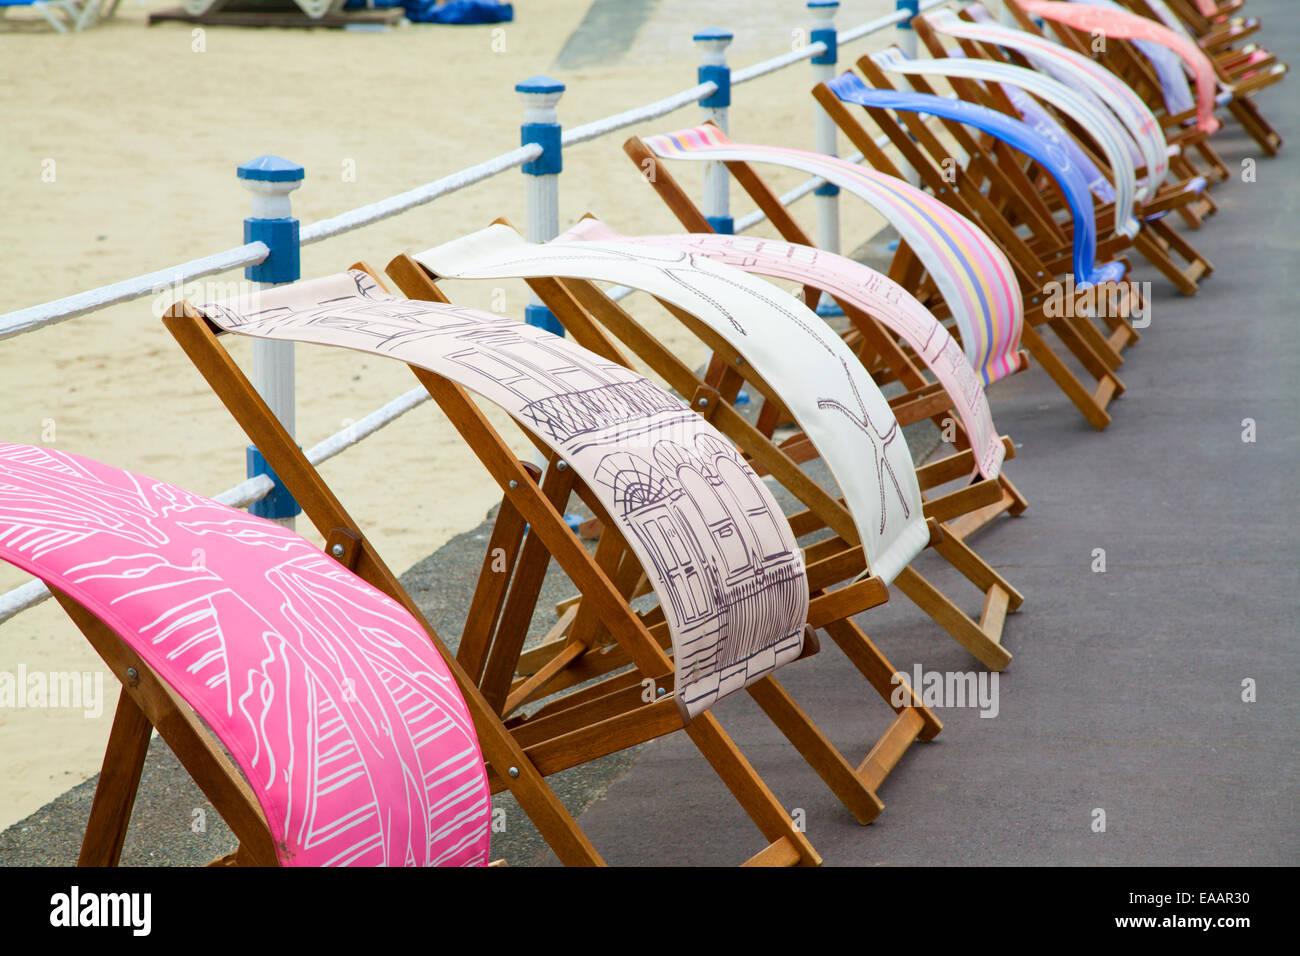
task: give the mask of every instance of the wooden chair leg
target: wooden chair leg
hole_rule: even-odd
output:
[[[1231,174],[1220,156],[1209,144],[1207,140],[1203,139],[1196,143],[1194,147],[1209,166],[1208,177],[1215,182],[1222,182],[1227,180]]]
[[[1140,253],[1167,278],[1171,281],[1181,294],[1188,296],[1194,295],[1198,289],[1197,281],[1204,270],[1195,263],[1185,269],[1179,268],[1170,255],[1167,244],[1161,245],[1155,238],[1150,230],[1145,230],[1134,239],[1134,248]]]
[[[1010,604],[1010,610],[1015,611],[1023,604],[1024,598],[1008,581],[962,541],[952,540],[945,536],[935,546],[935,551],[977,588],[987,594],[995,589],[1007,594]]]
[[[885,807],[874,791],[874,787],[866,786],[853,767],[778,682],[770,676],[749,686],[746,691],[860,823],[865,825],[873,821]]]
[[[108,867],[118,865],[154,726],[124,687],[120,694],[78,861],[78,866],[95,867]]]
[[[1000,644],[1001,632],[1000,620],[990,622],[998,625],[996,636],[973,621],[945,595],[909,565],[895,579],[895,585],[983,664],[991,670],[1000,671],[1008,665],[1013,656]]]
[[[1237,97],[1228,104],[1228,110],[1238,122],[1270,158],[1277,155],[1283,142],[1282,138],[1264,118],[1252,101],[1245,97]]]
[[[1195,280],[1211,275],[1214,270],[1214,265],[1174,229],[1162,220],[1156,220],[1150,224],[1150,229],[1156,237],[1189,263],[1189,272]]]
[[[1095,401],[1093,394],[1082,385],[1072,372],[1056,355],[1032,326],[1025,325],[1022,332],[1022,343],[1029,352],[1096,430],[1102,430],[1109,425],[1111,419],[1104,406]]]
[[[961,541],[986,526],[1003,513],[1018,515],[1026,510],[1028,502],[1005,474],[1000,472],[997,481],[1002,490],[1002,495],[998,501],[990,505],[974,510],[943,523],[945,538],[952,538]]]
[[[712,713],[706,711],[696,716],[684,729],[728,788],[769,842],[768,847],[747,861],[745,865],[793,865],[820,866],[822,859],[805,835],[796,828],[791,817],[722,728]]]

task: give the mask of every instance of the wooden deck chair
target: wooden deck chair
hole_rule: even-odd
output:
[[[1096,215],[1086,180],[1064,151],[1022,122],[982,106],[934,95],[922,80],[920,94],[894,90],[874,61],[867,57],[860,65],[876,89],[871,89],[851,72],[815,87],[814,95],[855,145],[860,144],[868,161],[893,171],[891,163],[846,104],[861,105],[940,198],[996,239],[1016,267],[1024,295],[1033,306],[1043,302],[1050,284],[1055,283],[1054,311],[1059,309],[1110,370],[1122,361],[1119,352],[1137,337],[1127,317],[1143,308],[1134,285],[1122,282],[1127,270],[1124,262],[1097,263]],[[1035,188],[1015,158],[1018,152],[1048,171],[1064,198],[1072,220],[1072,236],[1059,225],[1045,204],[1034,202]],[[922,113],[940,118],[970,157],[979,156],[995,188],[987,197],[971,183],[966,164],[953,157],[920,118]],[[1075,306],[1079,290],[1087,293],[1093,307],[1087,311],[1104,318],[1109,329],[1103,336]],[[966,127],[982,131],[996,138],[992,148],[985,148]],[[882,64],[907,62],[896,49],[878,55]],[[1017,222],[1027,224],[1032,233],[1026,240],[1014,227]]]
[[[238,838],[238,850],[215,865],[345,866],[350,865],[481,865],[487,862],[491,813],[487,777],[473,722],[450,671],[409,612],[290,530],[157,480],[67,453],[26,445],[0,444],[0,558],[41,579],[122,685],[79,859],[82,866],[112,866],[119,862],[152,732],[155,728]]]
[[[733,143],[715,125],[707,125],[643,139],[633,136],[623,147],[639,169],[653,168],[656,175],[647,179],[689,231],[708,231],[707,223],[659,159],[721,160],[786,240],[803,245],[814,245],[751,166],[756,162],[776,163],[821,177],[872,204],[900,232],[900,244],[889,275],[918,297],[938,317],[952,316],[963,348],[986,386],[1021,367],[1017,348],[1009,345],[1018,339],[1092,425],[1101,430],[1111,421],[1105,406],[1124,389],[1119,379],[1070,321],[1045,315],[1039,302],[1026,322],[1020,282],[1012,262],[978,227],[940,201],[898,178],[822,154],[786,148]],[[1098,381],[1093,388],[1086,387],[1036,330],[1039,324],[1047,324]]]
[[[474,718],[488,760],[491,791],[510,789],[564,862],[600,863],[600,857],[555,800],[543,777],[683,728],[760,830],[768,844],[746,862],[756,865],[818,865],[820,857],[708,708],[720,698],[741,689],[787,698],[771,675],[777,668],[817,649],[804,631],[838,599],[863,610],[887,597],[882,584],[869,580],[811,605],[802,552],[766,488],[718,432],[652,383],[563,339],[498,315],[388,295],[372,273],[356,270],[215,304],[175,306],[163,321],[327,541],[343,541],[360,575],[410,608],[413,604],[374,549],[226,352],[217,335],[227,332],[349,348],[406,362],[502,489],[503,497],[453,668],[467,700],[481,702]],[[529,684],[513,680],[543,579],[552,558],[582,593],[561,622],[569,634],[564,653]],[[551,693],[595,676],[573,667],[555,682],[547,677],[599,643],[604,660],[631,670],[527,714],[516,713],[538,685]],[[520,462],[466,390],[504,408],[550,463],[544,475]],[[563,519],[564,506],[577,493],[601,520],[607,535],[593,557]],[[642,577],[660,602],[661,616],[649,622],[630,607],[627,595]],[[676,561],[655,563],[648,532],[674,542]],[[688,481],[657,462],[656,454],[699,477]],[[784,712],[791,723],[807,716],[791,704]]]
[[[1172,47],[1140,37],[1134,37],[1129,42],[1140,57],[1127,57],[1127,43],[1105,51],[1108,65],[1137,90],[1144,85],[1162,98],[1167,112],[1172,115],[1194,112],[1196,105],[1182,59]],[[1272,68],[1278,61],[1277,57],[1253,44],[1246,50],[1216,51],[1199,40],[1170,12],[1161,18],[1142,0],[1125,4],[1115,0],[1072,0],[1086,5],[1126,11],[1162,25],[1200,46],[1215,63],[1220,74],[1235,85],[1247,77]],[[1223,39],[1226,45],[1236,42],[1258,29],[1258,22]],[[1285,72],[1284,68],[1271,82],[1277,82]]]
[[[1154,199],[1171,169],[1184,178],[1193,178],[1180,170],[1181,157],[1190,145],[1203,146],[1208,134],[1193,127],[1183,128],[1195,119],[1195,112],[1168,118],[1163,127],[1154,109],[1116,74],[1092,60],[1084,48],[1047,37],[1030,18],[1028,26],[1015,27],[1001,24],[979,3],[973,3],[958,16],[947,10],[927,15],[922,27],[923,40],[933,56],[948,56],[936,34],[940,33],[956,38],[967,56],[1027,67],[1049,75],[1101,109],[1111,111],[1129,133],[1131,153],[1139,170],[1140,187]],[[1076,135],[1092,132],[1075,123]],[[1220,162],[1211,150],[1206,158],[1213,163]]]
[[[856,766],[843,756],[775,683],[748,688],[754,700],[861,823],[870,823],[884,806],[875,792],[914,740],[930,740],[943,726],[901,686],[901,675],[851,618],[865,607],[855,595],[865,588],[873,605],[883,599],[885,583],[892,580],[913,554],[943,534],[928,522],[917,493],[909,493],[910,458],[885,404],[860,368],[855,376],[803,337],[791,341],[786,327],[784,346],[863,390],[855,392],[852,385],[825,388],[852,403],[858,395],[865,401],[869,436],[880,430],[875,467],[859,465],[846,482],[850,498],[872,511],[870,537],[860,544],[859,527],[847,509],[801,471],[796,463],[736,413],[729,401],[643,332],[640,338],[653,345],[656,357],[669,357],[670,382],[690,389],[688,409],[714,423],[733,443],[738,435],[759,454],[749,459],[817,508],[792,519],[800,535],[826,528],[817,515],[831,514],[832,536],[805,549],[812,594],[809,620],[832,636],[870,685],[896,711],[893,721]],[[427,264],[436,261],[466,279],[476,276],[475,252],[500,251],[512,258],[492,274],[499,279],[514,271],[540,282],[535,286],[566,324],[576,328],[575,339],[596,353],[629,369],[633,366],[608,336],[599,331],[574,295],[608,301],[592,286],[579,283],[576,294],[522,260],[530,250],[508,225],[499,225],[415,257],[398,256],[388,270],[404,291],[430,301],[445,301]],[[520,662],[530,694],[555,685],[566,667],[588,674],[607,670],[598,647],[573,660],[559,657],[572,638],[559,629],[548,643]],[[815,407],[796,363],[792,362],[777,381],[800,389],[795,407],[816,417],[823,430],[836,429],[853,446],[861,445],[856,428]],[[718,283],[716,268],[700,276],[688,268],[671,273],[680,286],[664,288],[679,301],[716,293],[732,301],[746,291]],[[633,282],[645,281],[653,266],[637,272],[628,270],[629,258],[604,257],[602,274]],[[746,325],[756,325],[754,341],[779,318],[761,301],[758,312],[746,313]],[[596,251],[570,252],[558,242],[541,248],[563,252],[573,266],[588,260]],[[998,604],[1004,594],[1013,611],[1022,599],[1009,585],[985,600]],[[991,616],[977,637],[958,628],[955,633],[982,646],[995,626]],[[928,591],[929,583],[909,571],[905,575],[910,593]],[[954,541],[940,549],[961,559],[969,549]],[[993,643],[989,657],[1001,664],[1010,658]],[[887,495],[905,495],[907,505],[887,507]],[[975,575],[991,591],[1000,577]],[[748,279],[748,290],[762,285],[764,295],[779,291]],[[823,326],[822,338],[839,343],[833,332]],[[968,452],[962,464],[971,469],[973,456]]]
[[[1128,134],[1126,142],[1134,162],[1139,188],[1138,198],[1152,206],[1148,217],[1162,215],[1161,207],[1186,201],[1189,191],[1203,197],[1192,226],[1213,208],[1207,196],[1207,183],[1186,157],[1192,147],[1200,151],[1215,170],[1223,163],[1206,142],[1207,134],[1191,126],[1195,111],[1161,121],[1143,98],[1110,70],[1092,61],[1083,50],[1071,48],[1047,37],[1036,29],[1018,29],[997,23],[978,2],[963,10],[961,18],[939,14],[921,24],[921,35],[932,54],[940,58],[950,55],[936,35],[939,31],[958,39],[965,54],[975,59],[1011,64],[1042,72],[1074,91],[1100,112],[1113,114]],[[1062,107],[1057,107],[1075,138],[1087,144],[1096,138],[1091,124],[1078,122]],[[1000,84],[983,95],[996,99],[999,91],[1006,93],[1013,87]],[[1181,181],[1165,181],[1172,171]]]
[[[1274,66],[1279,62],[1276,56],[1249,39],[1261,29],[1259,18],[1234,16],[1230,11],[1216,18],[1206,17],[1185,0],[1123,0],[1122,6],[1134,13],[1160,22],[1167,27],[1197,42],[1215,62],[1220,72],[1234,82]]]
[[[1164,46],[1178,54],[1196,82],[1197,128],[1208,134],[1215,132],[1222,123],[1213,115],[1217,106],[1224,106],[1268,156],[1276,155],[1282,144],[1281,138],[1250,99],[1250,95],[1281,80],[1287,72],[1285,64],[1275,63],[1234,80],[1222,72],[1219,66],[1195,41],[1155,20],[1122,10],[1043,0],[1012,0],[1008,8],[1019,15],[1041,16],[1063,32],[1099,34],[1113,41],[1144,40]],[[1110,43],[1107,50],[1120,44]]]
[[[952,16],[922,17],[916,32],[937,60],[907,61],[906,68],[911,73],[933,72],[949,78],[966,77],[984,81],[983,94],[973,84],[962,87],[964,95],[989,98],[986,104],[1007,111],[1013,110],[999,88],[1017,85],[1059,109],[1072,134],[1081,140],[1094,140],[1101,146],[1097,162],[1105,164],[1116,183],[1116,229],[1124,235],[1140,225],[1132,240],[1136,249],[1185,295],[1195,294],[1200,279],[1212,273],[1214,265],[1166,223],[1163,215],[1180,203],[1189,201],[1206,183],[1198,177],[1167,187],[1161,186],[1168,172],[1167,146],[1155,116],[1135,94],[1107,69],[1042,37],[992,23],[964,21]],[[1120,213],[1128,201],[1123,191],[1130,177],[1123,154],[1121,128],[1128,131],[1132,151],[1145,165],[1146,179],[1137,179],[1136,197],[1144,203],[1150,198],[1153,212]],[[1051,75],[1000,60],[999,46],[1023,52],[1029,61]],[[967,55],[960,57],[947,57],[937,32],[958,37]],[[1121,122],[1106,119],[1112,112]]]
[[[689,250],[630,241],[589,240],[529,245],[509,225],[500,224],[394,263],[393,272],[419,290],[417,264],[431,284],[438,278],[528,278],[539,295],[549,294],[561,310],[555,314],[621,365],[628,362],[616,345],[555,292],[557,278],[590,319],[606,328],[697,407],[717,417],[713,394],[733,394],[736,380],[711,387],[591,283],[610,280],[649,292],[731,369],[740,369],[758,391],[784,405],[828,468],[845,499],[839,502],[804,475],[784,449],[732,413],[720,420],[727,435],[813,512],[793,519],[800,531],[829,527],[838,538],[822,546],[850,553],[861,547],[867,568],[884,583],[892,582],[988,668],[1001,669],[1011,660],[1001,641],[1006,613],[1023,601],[1015,589],[964,544],[925,527],[927,515],[910,455],[890,408],[852,351],[799,300],[766,282]],[[979,589],[985,599],[981,620],[977,623],[910,566],[916,555],[932,541],[938,552]],[[993,501],[1001,494],[996,482],[987,482],[982,493]],[[975,458],[967,452],[956,466],[969,475]]]
[[[889,400],[890,408],[902,426],[929,418],[941,429],[941,437],[950,432],[955,452],[915,469],[928,514],[942,522],[944,533],[962,540],[1003,513],[1022,514],[1028,503],[1005,474],[1002,463],[1015,449],[1009,437],[998,435],[981,382],[961,348],[942,325],[909,293],[888,277],[847,257],[782,241],[708,233],[626,237],[589,215],[555,241],[608,240],[674,248],[758,275],[799,283],[805,303],[825,293],[833,296],[862,338],[856,355],[871,372],[870,359],[877,358],[892,376],[874,377],[898,382],[907,390]],[[782,439],[781,446],[798,465],[816,452],[804,433],[797,432]],[[728,364],[716,356],[708,368],[708,385],[717,388]],[[779,415],[760,413],[757,428],[772,439]],[[987,503],[988,489],[978,487],[982,481],[996,481],[1001,488],[995,500]],[[732,374],[730,383],[737,392],[743,376]],[[959,490],[941,493],[951,483],[960,483]],[[778,402],[765,400],[763,407],[777,409]],[[920,368],[929,370],[934,380],[927,380]],[[732,402],[734,394],[721,397]]]
[[[668,247],[632,242],[556,242],[530,247],[505,223],[417,255],[396,257],[387,271],[412,297],[443,300],[437,281],[445,272],[460,278],[525,278],[578,340],[602,356],[631,368],[631,362],[610,334],[622,341],[746,453],[756,469],[769,473],[809,508],[790,519],[800,536],[829,529],[831,535],[806,547],[810,581],[818,588],[843,580],[851,583],[832,597],[853,593],[864,571],[877,583],[893,581],[980,660],[1000,669],[1011,657],[1000,644],[1005,615],[1023,601],[1019,594],[961,542],[940,533],[930,506],[920,502],[907,450],[883,398],[835,334],[794,299],[767,284]],[[898,716],[856,769],[834,748],[788,723],[781,711],[792,703],[753,693],[760,706],[862,823],[870,820],[851,802],[864,784],[872,793],[914,739],[929,740],[941,727],[932,714],[909,704],[898,674],[851,618],[854,609],[846,603],[839,614],[817,620]],[[778,445],[739,415],[731,405],[742,378],[752,378],[761,392],[785,395],[796,419],[813,422],[820,441],[839,436],[830,458],[847,498],[839,501],[800,470],[790,445]],[[728,372],[719,383],[696,373],[593,286],[593,276],[652,290],[667,308],[723,356]],[[984,593],[984,612],[978,625],[906,563],[929,542]],[[735,308],[742,307],[745,332],[739,349],[725,341],[723,331],[735,334]],[[978,508],[1000,492],[995,482],[983,482],[986,493],[964,505]],[[968,474],[975,463],[969,450],[952,466]],[[822,385],[810,390],[809,368],[823,369]],[[786,362],[771,363],[777,346]]]
[[[1193,38],[1225,68],[1234,71],[1239,68],[1249,70],[1250,66],[1241,60],[1256,53],[1265,53],[1254,42],[1242,47],[1236,46],[1257,33],[1263,27],[1259,18],[1238,15],[1244,7],[1244,0],[1220,4],[1193,2],[1186,0],[1126,0],[1126,5],[1136,13],[1159,20],[1167,26]]]

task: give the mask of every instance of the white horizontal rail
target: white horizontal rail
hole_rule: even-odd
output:
[[[260,242],[254,242],[230,250],[84,292],[6,314],[0,317],[0,340],[23,334],[39,327],[57,323],[76,316],[121,302],[143,297],[192,279],[262,262],[268,254],[268,247]]]
[[[429,394],[421,385],[398,397],[344,429],[333,434],[308,450],[305,455],[314,467],[334,457],[429,399]],[[20,586],[0,595],[0,624],[29,608],[41,603],[51,596],[44,582],[35,578]],[[255,476],[216,496],[214,500],[231,507],[244,508],[268,495],[274,487],[272,479],[265,474]]]
[[[837,32],[837,43],[841,46],[855,41],[870,34],[891,26],[895,26],[910,16],[906,10],[898,10],[893,13],[859,25],[851,29]],[[918,7],[918,13],[922,13],[952,0],[922,0]]]
[[[542,148],[536,144],[529,144],[476,165],[456,172],[416,188],[302,227],[300,231],[300,244],[306,245],[380,221],[464,188],[537,158],[542,154]]]
[[[163,287],[262,262],[269,252],[263,243],[252,243],[230,250],[6,314],[0,316],[0,341],[104,307],[149,295]],[[311,244],[383,220],[526,163],[542,154],[539,146],[530,144],[405,192],[303,227],[300,233],[301,245]],[[677,110],[717,91],[710,81],[655,102],[567,130],[562,135],[562,145],[574,145]],[[733,72],[731,82],[736,86],[825,52],[825,45],[818,42]],[[908,14],[901,10],[838,33],[838,44],[846,44],[901,22]],[[951,0],[922,0],[918,8],[922,12]]]
[[[563,146],[573,145],[646,120],[656,118],[693,104],[717,91],[717,85],[710,81],[655,102],[619,113],[602,119],[563,131],[561,139]]]
[[[731,78],[732,86],[738,85],[826,52],[826,45],[820,41],[804,46],[792,52],[778,56],[743,69],[732,71]]]

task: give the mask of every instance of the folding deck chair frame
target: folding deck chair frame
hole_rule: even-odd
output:
[[[2,558],[45,580],[55,598],[122,685],[78,861],[80,866],[115,866],[120,859],[154,728],[239,840],[238,849],[209,865],[274,865],[370,862],[486,862],[490,815],[485,772],[476,748],[466,753],[463,744],[474,732],[455,697],[439,690],[437,664],[413,620],[291,531],[167,484],[73,455],[27,446],[1,445]],[[351,775],[346,781],[326,780],[307,752],[328,738],[332,754]],[[240,643],[264,658],[269,637],[282,652],[262,670],[240,671]],[[253,730],[242,692],[258,684],[272,689],[254,705],[267,708]],[[330,730],[290,727],[307,707],[316,715],[333,712]],[[388,723],[391,734],[369,741],[349,734],[371,719]],[[368,628],[384,650],[355,643]],[[316,682],[316,695],[302,697],[297,683]],[[337,700],[366,715],[347,718]],[[228,574],[233,562],[248,576],[238,581]],[[400,701],[384,675],[403,688]],[[430,779],[426,760],[441,767]],[[340,811],[352,826],[337,828]],[[248,627],[250,614],[264,633]],[[313,742],[282,734],[313,735]]]
[[[684,728],[769,842],[767,847],[746,862],[751,865],[817,865],[820,857],[709,710],[686,722],[672,698],[644,703],[645,680],[664,693],[673,690],[673,662],[664,650],[668,631],[662,621],[650,625],[626,604],[641,579],[604,507],[554,452],[528,431],[524,432],[550,460],[544,476],[520,461],[461,386],[414,364],[411,369],[502,488],[504,498],[491,537],[458,654],[451,656],[354,521],[285,431],[218,340],[219,330],[186,302],[163,316],[165,325],[327,541],[327,550],[341,544],[354,571],[415,613],[449,663],[470,707],[490,769],[491,790],[509,789],[564,863],[595,864],[603,861],[545,782],[546,775]],[[540,583],[552,556],[582,591],[583,602],[565,611],[558,626],[570,634],[565,651],[528,677],[513,681]],[[526,719],[504,718],[544,688],[550,694],[601,674],[573,665],[587,648],[602,646],[602,664],[636,668],[543,706]],[[847,607],[853,614],[886,599],[884,585],[868,579],[809,604],[812,624]],[[564,522],[562,509],[571,493],[578,493],[607,528],[594,558]],[[777,703],[786,726],[805,723],[810,746],[821,746],[813,724],[770,676],[746,688]],[[851,769],[837,778],[841,798],[869,820],[883,807]],[[379,282],[377,273],[358,263],[357,267]],[[494,566],[504,550],[506,572]],[[883,742],[897,748],[898,735]]]

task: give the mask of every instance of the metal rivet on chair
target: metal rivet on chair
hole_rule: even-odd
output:
[[[512,778],[518,778],[520,773],[518,767],[511,766],[508,770],[508,775]]]
[[[702,397],[697,400],[697,406],[701,408],[707,408],[709,403],[707,398]]]
[[[508,483],[508,487],[513,490],[518,488],[518,484],[517,480],[511,479]]]
[[[557,470],[564,471],[568,469],[567,461],[563,460],[559,460],[557,463]]]
[[[345,550],[342,544],[336,543],[330,547],[330,552],[333,557],[341,559],[344,556]]]
[[[128,681],[128,683],[134,686],[138,683],[139,679],[138,671],[133,667],[127,667],[126,674]]]

